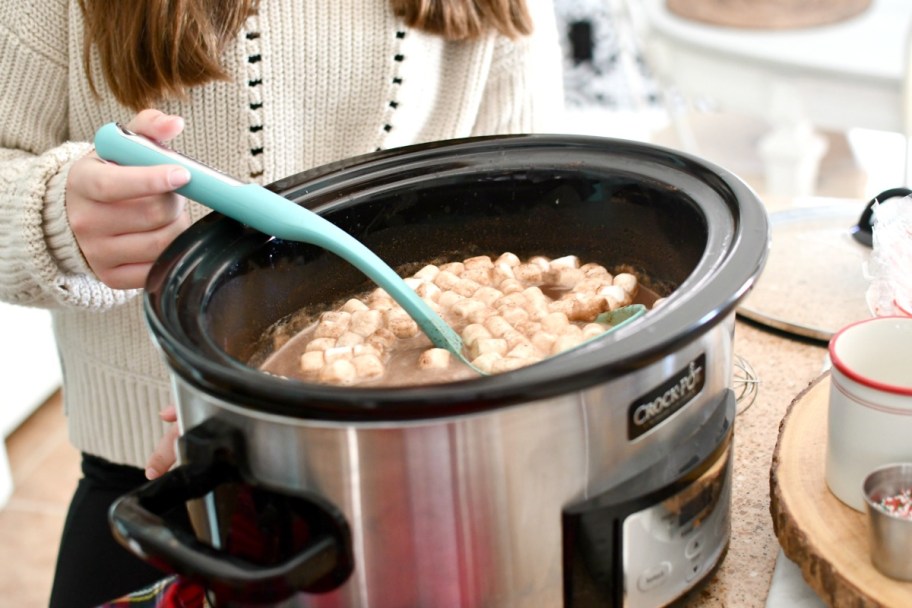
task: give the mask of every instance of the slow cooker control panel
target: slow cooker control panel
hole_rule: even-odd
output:
[[[717,403],[709,418],[697,431],[674,446],[660,462],[624,483],[577,504],[565,507],[562,518],[564,585],[564,608],[612,607],[617,608],[652,608],[671,605],[682,599],[701,582],[707,580],[721,562],[730,539],[733,425],[736,407],[734,396],[729,389]]]
[[[690,588],[719,562],[730,535],[730,490],[731,482],[730,449],[726,449],[724,456],[714,463],[712,467],[690,486],[653,506],[628,515],[623,521],[622,555],[625,597],[623,605],[628,608],[651,608],[668,604]]]

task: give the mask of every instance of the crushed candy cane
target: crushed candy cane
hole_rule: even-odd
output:
[[[899,493],[881,498],[877,505],[881,510],[890,515],[904,519],[908,519],[912,520],[912,489],[906,489]]]

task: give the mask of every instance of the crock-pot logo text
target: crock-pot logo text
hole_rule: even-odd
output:
[[[645,433],[654,428],[688,403],[702,390],[705,380],[705,355],[700,355],[687,366],[673,375],[670,379],[652,391],[633,402],[628,411],[628,439],[633,439]]]

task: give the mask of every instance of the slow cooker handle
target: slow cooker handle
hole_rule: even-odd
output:
[[[350,530],[344,516],[334,505],[312,493],[277,493],[253,483],[242,469],[243,441],[240,432],[220,420],[211,419],[185,433],[180,440],[180,449],[186,463],[118,499],[111,508],[108,518],[116,539],[128,549],[164,571],[174,572],[201,583],[220,600],[255,603],[274,603],[282,601],[299,592],[318,593],[335,589],[347,579],[353,568]],[[253,562],[198,540],[193,533],[166,520],[167,512],[184,507],[188,500],[202,497],[218,487],[230,483],[241,483],[255,489],[258,495],[276,498],[305,521],[311,534],[302,548],[281,563],[264,565]]]

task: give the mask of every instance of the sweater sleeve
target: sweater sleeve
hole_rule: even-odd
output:
[[[564,107],[563,92],[562,51],[558,35],[554,8],[551,0],[533,0],[527,3],[533,19],[534,29],[530,35],[516,40],[501,38],[497,41],[488,80],[485,86],[484,95],[473,130],[474,135],[544,132],[560,132],[563,123]]]
[[[19,305],[43,307],[74,307],[106,309],[132,298],[138,290],[113,290],[98,281],[86,264],[68,224],[65,207],[66,179],[71,164],[91,150],[90,142],[68,142],[67,105],[68,70],[67,56],[68,50],[67,3],[57,0],[39,3],[22,0],[11,0],[0,7],[0,72],[3,76],[3,93],[0,97],[0,300]]]

